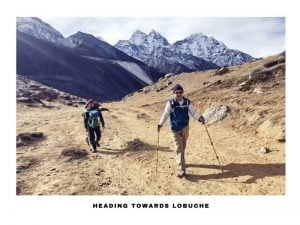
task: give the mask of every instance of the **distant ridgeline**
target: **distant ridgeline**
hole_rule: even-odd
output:
[[[253,57],[239,51],[229,49],[222,43],[211,37],[207,37],[201,34],[194,35],[170,45],[167,40],[154,30],[147,35],[137,30],[128,41],[120,41],[114,47],[101,39],[82,32],[77,33],[65,38],[55,29],[38,18],[30,17],[19,17],[17,21],[17,74],[22,75],[29,79],[37,81],[43,84],[71,94],[85,98],[92,97],[99,101],[119,100],[126,95],[153,83],[166,74],[171,72],[176,73],[196,71],[201,70],[214,69],[220,66],[240,64],[247,61],[253,60]],[[211,51],[210,55],[204,54]]]

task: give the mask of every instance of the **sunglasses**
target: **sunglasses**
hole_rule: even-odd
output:
[[[178,92],[175,92],[175,94],[182,94],[184,92],[180,91],[176,91]]]

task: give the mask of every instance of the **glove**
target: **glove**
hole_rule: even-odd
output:
[[[198,120],[200,123],[204,124],[205,122],[205,118],[202,116],[200,116]]]
[[[157,131],[160,132],[160,130],[162,126],[163,125],[158,124]]]

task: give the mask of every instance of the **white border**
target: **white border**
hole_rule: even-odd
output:
[[[299,117],[299,111],[297,107],[298,86],[299,72],[296,67],[298,63],[299,48],[297,31],[299,18],[296,5],[277,0],[269,1],[261,1],[257,0],[247,1],[230,0],[200,1],[189,0],[181,1],[160,1],[156,0],[148,1],[118,1],[114,0],[100,1],[61,1],[57,0],[47,1],[29,0],[25,1],[10,1],[1,7],[1,43],[3,48],[0,55],[1,69],[1,153],[1,224],[73,224],[106,223],[115,224],[119,223],[142,224],[180,224],[184,223],[199,224],[245,225],[262,224],[282,225],[300,222],[297,216],[297,198],[299,198],[299,162],[299,148],[297,144]],[[16,16],[40,16],[38,15],[51,16],[178,16],[208,16],[212,17],[221,16],[281,16],[286,17],[287,67],[287,166],[287,184],[285,196],[188,196],[169,197],[145,196],[140,197],[100,196],[87,196],[83,197],[73,196],[68,197],[64,196],[15,196],[15,116],[15,20]],[[210,209],[200,209],[182,210],[166,209],[156,210],[112,209],[108,210],[92,209],[92,203],[115,202],[181,202],[206,202],[210,203]]]

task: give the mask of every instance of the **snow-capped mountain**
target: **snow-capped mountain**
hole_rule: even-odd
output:
[[[36,17],[17,17],[16,21],[17,23],[17,31],[33,36],[39,39],[45,40],[54,43],[58,43],[60,39],[64,39],[64,38],[60,32],[56,30],[48,24]]]
[[[147,37],[147,35],[143,32],[139,31],[141,30],[136,30],[132,35],[129,41],[131,43],[136,45],[140,45],[144,42]]]
[[[53,87],[71,94],[87,98],[92,96],[97,100],[116,100],[121,98],[129,93],[137,90],[151,84],[162,76],[158,71],[142,62],[128,55],[107,43],[90,34],[78,32],[65,39],[58,31],[37,18],[17,18],[17,73],[23,75],[32,80],[40,82],[48,86]]]
[[[249,55],[237,50],[233,50],[226,47],[225,44],[212,37],[208,37],[200,33],[198,34],[194,34],[183,40],[175,42],[174,44],[169,44],[166,38],[165,38],[153,29],[148,35],[138,30],[134,32],[129,40],[121,40],[114,46],[129,55],[140,60],[164,73],[173,72],[178,73],[199,70],[204,70],[216,68],[219,66],[225,66],[241,64],[245,62],[255,59]],[[175,69],[176,67],[176,71],[171,71]]]
[[[137,59],[142,61],[148,65],[157,69],[163,73],[168,73],[172,72],[174,73],[189,72],[199,70],[204,70],[208,69],[217,68],[217,65],[196,57],[189,54],[183,53],[171,47],[167,39],[157,32],[153,30],[147,35],[139,30],[136,30],[132,35],[129,41],[125,40],[120,41],[114,46],[129,55]]]
[[[198,34],[193,34],[186,38],[182,40],[178,41],[171,45],[171,48],[179,51],[186,54],[190,54],[197,57],[202,58],[206,60],[214,63],[220,66],[224,66],[237,65],[254,59],[253,57],[247,54],[237,50],[230,49],[222,42],[217,40],[213,37],[208,37],[200,33],[196,33]]]
[[[144,46],[146,51],[149,53],[150,53],[154,50],[160,47],[164,47],[169,45],[167,39],[157,32],[153,30],[152,29],[148,35],[147,35],[144,33],[138,30],[134,32],[129,41],[130,43],[138,46],[140,45]]]

